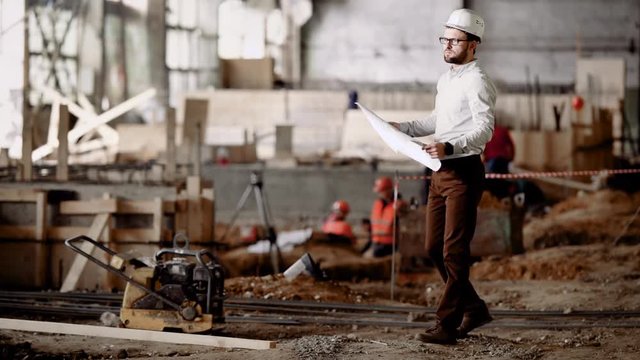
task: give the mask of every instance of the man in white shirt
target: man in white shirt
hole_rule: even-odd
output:
[[[406,123],[391,123],[399,130],[411,136],[417,137],[435,134],[435,142],[424,146],[425,151],[433,158],[441,159],[443,167],[432,175],[427,204],[427,237],[426,246],[430,256],[446,285],[436,313],[438,321],[437,326],[418,335],[419,339],[427,343],[456,344],[456,338],[465,337],[468,332],[493,320],[486,305],[478,296],[469,280],[470,248],[476,225],[477,208],[482,194],[485,176],[484,167],[480,157],[486,143],[491,139],[494,126],[494,114],[496,91],[490,79],[478,66],[474,54],[484,32],[484,20],[476,13],[467,9],[459,9],[452,13],[439,40],[443,47],[444,60],[452,67],[438,79],[435,109],[428,118]]]

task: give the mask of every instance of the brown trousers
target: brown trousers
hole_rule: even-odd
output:
[[[475,155],[449,160],[443,160],[441,169],[432,175],[427,205],[427,232],[426,247],[430,257],[436,266],[445,284],[445,288],[436,313],[441,326],[451,330],[459,326],[465,313],[486,310],[486,304],[480,299],[469,280],[470,254],[470,244],[475,231],[478,204],[481,198],[484,185],[485,173],[480,156]]]

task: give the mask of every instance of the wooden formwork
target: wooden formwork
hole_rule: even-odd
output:
[[[36,223],[32,225],[0,224],[0,250],[5,255],[0,262],[0,288],[61,288],[78,258],[75,253],[64,245],[64,240],[80,235],[86,235],[98,240],[118,253],[129,253],[128,256],[151,256],[160,248],[170,246],[175,233],[183,232],[195,247],[209,247],[214,241],[214,204],[212,188],[202,188],[200,178],[194,177],[187,182],[187,188],[174,200],[166,200],[158,197],[145,200],[136,200],[112,198],[107,194],[99,199],[64,201],[54,204],[47,204],[47,193],[43,191],[16,189],[0,189],[0,202],[34,202]],[[101,289],[122,288],[124,283],[94,264],[86,265],[77,265],[77,279],[68,283],[66,289]],[[107,254],[93,254],[108,262]],[[55,219],[64,219],[67,224],[61,227]],[[30,207],[23,209],[31,218]],[[104,218],[104,225],[100,225],[99,218]],[[52,214],[51,219],[47,219],[47,213]]]

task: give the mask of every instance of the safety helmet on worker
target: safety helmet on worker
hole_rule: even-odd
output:
[[[393,188],[393,184],[392,180],[388,177],[384,176],[382,176],[375,180],[373,191],[377,193],[382,192],[389,190]]]
[[[473,35],[477,36],[481,41],[484,33],[485,25],[484,20],[479,14],[472,10],[466,9],[458,9],[453,11],[449,17],[445,26],[447,27],[454,28]]]
[[[347,216],[350,211],[350,208],[349,203],[343,200],[338,200],[333,203],[332,208],[333,212],[341,213],[343,216]]]

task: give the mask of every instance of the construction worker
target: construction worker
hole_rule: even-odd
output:
[[[353,234],[351,226],[346,220],[346,218],[350,211],[350,206],[345,200],[338,200],[333,203],[331,212],[325,221],[322,227],[323,232],[331,236],[349,240],[353,246],[355,242],[355,237]]]
[[[373,202],[370,218],[370,238],[368,243],[362,251],[365,254],[371,247],[373,257],[384,257],[392,254],[393,246],[394,216],[402,209],[404,204],[400,199],[394,204],[393,197],[393,181],[388,177],[384,176],[378,178],[374,184],[373,191],[379,197]]]
[[[444,60],[451,68],[438,79],[435,109],[427,118],[405,123],[392,123],[398,130],[415,137],[434,135],[434,142],[422,147],[431,157],[441,159],[442,167],[432,175],[427,204],[427,234],[426,247],[442,278],[446,284],[436,312],[438,321],[436,326],[418,335],[419,339],[427,343],[456,344],[456,337],[464,337],[470,331],[492,320],[486,305],[477,294],[469,280],[470,254],[470,243],[475,232],[477,209],[483,190],[485,171],[480,155],[493,133],[496,90],[491,81],[477,63],[475,53],[484,33],[484,21],[476,12],[466,9],[459,9],[452,12],[445,26],[444,35],[438,39],[442,45]]]
[[[494,127],[493,135],[491,139],[486,145],[482,156],[485,166],[485,171],[489,173],[498,173],[505,174],[509,173],[509,163],[514,159],[515,151],[515,147],[508,128],[500,125],[497,122]],[[514,190],[518,186],[505,179],[488,179],[485,186],[486,190],[496,197],[500,199],[511,196]]]
[[[484,150],[483,157],[485,164],[485,171],[493,173],[500,173],[504,174],[509,173],[509,163],[514,159],[515,153],[515,147],[508,128],[499,124],[495,124],[492,138],[486,145]]]

